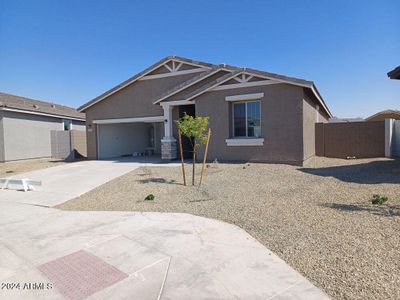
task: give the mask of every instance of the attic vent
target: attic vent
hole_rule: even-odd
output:
[[[39,106],[35,104],[32,106],[36,109],[40,108],[39,107]]]

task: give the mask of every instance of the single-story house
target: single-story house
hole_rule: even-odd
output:
[[[51,103],[8,94],[4,93],[0,93],[0,162],[27,159],[51,157],[51,130],[85,130],[85,115],[73,108]]]
[[[366,121],[383,121],[386,119],[391,119],[400,120],[400,111],[398,110],[393,110],[389,109],[377,113],[367,118],[366,117]]]
[[[177,129],[174,121],[186,114],[208,117],[212,135],[208,155],[208,160],[233,161],[280,162],[300,165],[315,154],[315,122],[327,122],[332,115],[313,82],[248,68],[240,68],[224,64],[216,65],[175,56],[170,56],[165,58],[78,108],[80,112],[86,113],[87,131],[88,158],[103,159],[148,152],[153,152],[168,160],[177,158]],[[187,143],[183,144],[187,151]]]
[[[395,79],[400,80],[400,66],[397,67],[391,71],[387,73],[388,77],[391,79]]]

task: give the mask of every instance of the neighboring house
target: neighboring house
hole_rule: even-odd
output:
[[[334,117],[330,119],[329,118],[329,123],[341,123],[358,122],[362,122],[366,121],[364,119],[360,117],[352,118],[342,118]]]
[[[379,112],[367,118],[366,117],[366,121],[383,121],[386,119],[391,119],[400,120],[400,111],[398,110],[385,110],[380,112]]]
[[[388,77],[391,79],[395,79],[399,80],[400,78],[400,66],[398,66],[398,67],[391,71],[387,73]]]
[[[85,130],[85,118],[84,114],[80,113],[75,109],[60,105],[31,99],[3,93],[0,93],[0,162],[6,161],[50,157],[51,155],[51,149],[50,130],[69,130],[73,129],[80,130]]]
[[[190,60],[182,57],[171,56],[165,58],[136,75],[80,107],[79,110],[86,113],[87,123],[88,158],[101,159],[141,153],[151,150],[161,155],[163,159],[177,159],[177,130],[175,121],[185,113],[192,115],[208,116],[212,135],[208,155],[209,160],[237,161],[281,162],[301,165],[306,160],[315,155],[315,122],[326,122],[332,116],[313,82],[247,68],[240,68],[227,65],[218,65]],[[187,151],[187,143],[183,143]]]

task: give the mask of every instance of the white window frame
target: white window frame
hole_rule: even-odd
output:
[[[262,137],[255,137],[253,136],[249,137],[248,135],[248,131],[247,112],[247,104],[245,106],[245,114],[246,132],[246,136],[236,136],[235,133],[234,121],[235,123],[234,114],[234,105],[237,104],[246,103],[258,102],[260,107],[260,131],[262,130],[261,123],[261,114],[262,116],[261,109],[261,99],[257,99],[259,100],[250,100],[238,101],[234,101],[232,104],[232,135],[233,139],[258,139]]]

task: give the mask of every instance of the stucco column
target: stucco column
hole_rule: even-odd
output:
[[[385,156],[388,157],[392,157],[392,150],[393,134],[393,130],[394,120],[392,119],[385,119]]]
[[[175,138],[173,136],[173,121],[172,112],[173,106],[168,104],[169,103],[164,103],[160,105],[163,107],[164,111],[164,119],[165,117],[164,126],[164,136],[161,141],[161,158],[167,160],[172,160],[177,158],[177,142]]]

